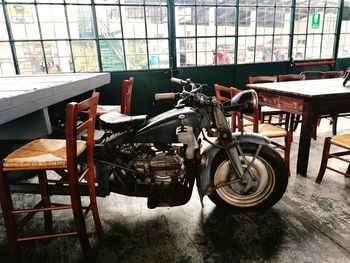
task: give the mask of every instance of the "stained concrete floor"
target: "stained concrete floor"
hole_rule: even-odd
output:
[[[312,141],[312,145],[307,178],[295,174],[298,137],[295,133],[292,151],[292,173],[286,194],[271,210],[259,213],[231,213],[222,211],[214,206],[208,198],[204,198],[204,209],[200,205],[198,194],[194,191],[190,202],[180,207],[149,210],[146,206],[146,199],[128,197],[112,193],[108,198],[98,198],[100,213],[106,235],[105,245],[99,247],[94,231],[91,217],[88,218],[88,229],[91,242],[98,252],[97,262],[253,262],[337,262],[341,263],[350,262],[350,180],[328,170],[321,185],[314,183],[319,167],[322,151],[324,137],[331,135],[331,127],[325,119],[319,128],[317,141]],[[74,237],[54,239],[48,243],[44,241],[30,242],[22,246],[23,262],[84,262],[78,240]],[[0,262],[8,262],[5,229],[0,214]],[[67,212],[56,212],[56,226],[60,229],[72,222]],[[338,133],[350,133],[350,120],[340,119]],[[33,201],[25,195],[17,195],[16,200],[30,204]],[[38,218],[29,228],[40,228],[40,223]],[[342,164],[333,164],[339,167],[347,167]]]

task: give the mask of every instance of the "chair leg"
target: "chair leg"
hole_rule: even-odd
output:
[[[51,202],[50,203],[50,198],[48,190],[47,179],[46,171],[45,170],[41,170],[39,171],[38,172],[39,184],[40,188],[41,196],[43,204],[45,207],[49,207]],[[44,218],[45,232],[46,234],[50,234],[53,233],[52,216],[52,212],[51,210],[49,211],[44,211]]]
[[[349,163],[346,173],[347,175],[344,176],[349,177],[350,177],[350,165]]]
[[[9,252],[12,262],[21,262],[20,257],[18,249],[17,233],[17,229],[16,218],[12,212],[13,208],[13,204],[9,187],[7,176],[3,170],[3,166],[1,162],[0,173],[0,199],[3,215],[8,240]]]
[[[330,147],[331,145],[330,143],[331,137],[326,137],[325,139],[324,146],[323,150],[322,159],[319,172],[317,177],[315,181],[316,183],[320,184],[323,178],[327,165],[329,154]]]
[[[87,261],[91,260],[93,257],[90,243],[87,234],[84,216],[82,206],[79,186],[78,181],[78,180],[75,174],[71,175],[72,174],[68,175],[69,187],[70,194],[73,213],[76,230],[78,233],[78,235],[81,247],[83,251],[84,256]]]
[[[296,130],[300,121],[301,117],[300,115],[296,115],[294,122],[293,129],[293,131],[297,131]]]
[[[332,118],[332,129],[333,135],[336,135],[337,133],[337,127],[338,115],[333,115]]]
[[[94,177],[93,167],[89,168],[88,174],[87,176],[88,186],[90,201],[92,208],[91,208],[95,225],[95,226],[97,233],[99,239],[102,240],[104,239],[104,233],[99,214],[98,210],[96,194],[95,186]]]
[[[317,140],[317,128],[318,124],[317,126],[318,122],[318,119],[316,119],[313,124],[312,131],[312,138],[315,140]]]
[[[292,136],[292,132],[290,131],[288,131],[287,136],[285,138],[285,154],[284,158],[288,171],[288,176],[292,175],[291,174],[290,169],[290,154],[291,146]]]

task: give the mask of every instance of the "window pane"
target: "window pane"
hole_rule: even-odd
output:
[[[96,6],[96,12],[98,28],[99,37],[102,38],[122,38],[121,29],[120,16],[119,7],[117,6]]]
[[[326,10],[325,17],[323,33],[335,33],[336,31],[336,25],[337,19],[338,9],[332,8],[327,8]]]
[[[197,0],[196,3],[198,5],[214,5],[216,4],[216,0]]]
[[[167,0],[145,0],[145,2],[146,6],[147,4],[158,5],[165,5],[167,4]]]
[[[20,74],[41,74],[46,73],[45,63],[44,63],[41,44],[38,40],[37,42],[16,42],[15,45],[18,63],[19,65]]]
[[[235,38],[231,37],[229,38],[217,38],[217,44],[216,55],[214,59],[216,60],[216,64],[218,65],[227,64],[234,64],[234,55],[235,49],[234,51]]]
[[[39,39],[39,30],[37,22],[37,18],[35,10],[34,5],[9,4],[8,8],[12,31],[14,39],[18,40],[22,40]]]
[[[295,11],[294,29],[294,33],[297,34],[305,34],[306,32],[307,22],[308,10],[305,8],[296,8]]]
[[[326,6],[329,7],[339,7],[340,3],[340,0],[327,0]],[[345,0],[345,4],[346,2],[348,0]]]
[[[67,8],[69,24],[71,38],[78,38],[84,39],[89,38],[93,38],[95,37],[95,33],[93,24],[91,8],[90,6],[80,6],[68,5]]]
[[[296,0],[296,6],[308,7],[309,5],[309,0]]]
[[[255,62],[271,62],[273,59],[274,53],[273,55],[272,48],[272,36],[257,36],[256,40],[255,53]]]
[[[293,42],[293,57],[294,59],[299,60],[305,59],[305,52],[306,36],[304,35],[294,35]]]
[[[176,35],[179,36],[187,36],[187,37],[191,36],[195,36],[195,8],[193,7],[186,7],[178,6],[180,7],[175,7],[176,31]]]
[[[152,6],[150,7],[146,7],[146,14],[147,24],[146,22],[147,28],[147,33],[149,38],[167,38],[168,36],[168,30],[167,7],[156,6]]]
[[[350,57],[350,34],[341,34],[340,37],[339,45],[338,56],[340,58]]]
[[[125,4],[134,4],[136,5],[143,4],[143,0],[121,0],[120,3]]]
[[[260,1],[257,0],[240,0],[239,2],[241,7],[242,6],[255,6],[258,4],[256,3]]]
[[[0,40],[8,40],[8,35],[6,26],[2,8],[0,8]]]
[[[150,68],[168,68],[169,66],[169,50],[168,46],[169,46],[168,40],[150,40],[148,41],[149,53],[149,60]]]
[[[91,0],[66,0],[67,3],[80,3],[85,4],[83,3],[90,4],[91,2]]]
[[[239,37],[238,40],[238,49],[237,62],[240,63],[253,63],[254,61],[254,56],[255,38],[253,37]]]
[[[217,35],[234,35],[235,33],[236,10],[236,8],[234,7],[218,7],[217,10]]]
[[[320,52],[321,46],[320,48],[321,40],[321,35],[308,35],[307,37],[306,48],[306,52],[305,59],[316,59],[320,58]]]
[[[291,8],[276,8],[275,25],[275,29],[274,34],[287,34],[290,32],[291,14]]]
[[[9,43],[5,42],[0,42],[0,75],[14,75],[15,73],[14,65],[13,63],[11,49]]]
[[[275,12],[274,14],[274,9],[272,9],[269,7],[259,7],[257,10],[257,34],[273,34],[274,20]]]
[[[47,63],[48,71],[48,73],[67,72],[72,72],[73,70],[72,64],[72,60],[69,43],[68,41],[45,41],[44,44],[44,50]]]
[[[19,2],[28,3],[32,3],[35,1],[33,0],[6,0],[6,2]]]
[[[36,0],[37,3],[62,3],[65,1],[63,0]]]
[[[290,40],[289,36],[276,36],[274,37],[273,48],[274,52],[273,61],[283,61],[288,60],[288,56],[289,38]]]
[[[122,9],[122,18],[124,33],[124,37],[127,38],[143,38],[146,36],[145,31],[144,10],[143,7],[131,6],[123,6]]]
[[[215,42],[215,38],[198,38],[197,41],[197,65],[212,65],[216,62],[214,62]]]
[[[143,69],[147,69],[148,67],[147,57],[146,46],[146,41],[144,40],[126,40],[125,43],[126,57],[127,69],[130,70]]]
[[[322,47],[321,58],[327,59],[328,58],[332,58],[333,56],[334,45],[335,35],[331,34],[324,34],[322,38]]]
[[[175,5],[193,5],[195,4],[195,0],[176,0],[174,1]]]
[[[177,39],[176,45],[177,49],[177,64],[181,67],[191,66],[195,66],[196,64],[195,44],[195,40],[194,38],[190,38],[184,39],[186,38],[180,38],[182,39]]]
[[[101,56],[102,62],[102,66],[103,70],[111,71],[116,70],[125,70],[124,54],[123,49],[123,44],[122,40],[101,40],[99,41]]]
[[[95,0],[94,2],[97,4],[119,4],[119,0]]]
[[[205,7],[197,6],[196,10],[197,12],[196,16],[197,18],[197,36],[215,36],[215,28],[216,30],[215,21],[215,7]]]
[[[42,34],[43,39],[57,39],[61,38],[65,39],[68,38],[68,35],[66,23],[66,18],[63,6],[59,5],[38,5],[38,11]]]
[[[239,13],[239,35],[254,35],[255,33],[255,25],[256,15],[255,17],[256,8],[246,7],[247,8],[242,7],[242,9],[240,6]]]
[[[236,0],[217,0],[217,4],[220,5],[236,5]]]
[[[98,62],[97,55],[96,42],[91,40],[89,41],[72,41],[72,48],[74,60],[75,70],[76,72],[97,71],[98,71]]]

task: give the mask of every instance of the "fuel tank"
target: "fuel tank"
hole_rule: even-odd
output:
[[[182,125],[187,125],[193,127],[196,138],[197,138],[201,130],[200,125],[201,115],[192,108],[188,107],[183,107],[181,108],[177,108],[167,111],[148,120],[145,126],[140,129],[134,136],[133,141],[143,143],[177,143],[178,141],[176,134],[176,128]]]

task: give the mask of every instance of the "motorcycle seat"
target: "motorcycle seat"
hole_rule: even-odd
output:
[[[120,132],[134,130],[139,128],[143,126],[146,122],[148,118],[148,115],[142,115],[130,116],[117,112],[109,112],[111,113],[107,113],[100,116],[101,126],[104,129],[108,129],[113,131],[114,132]]]

